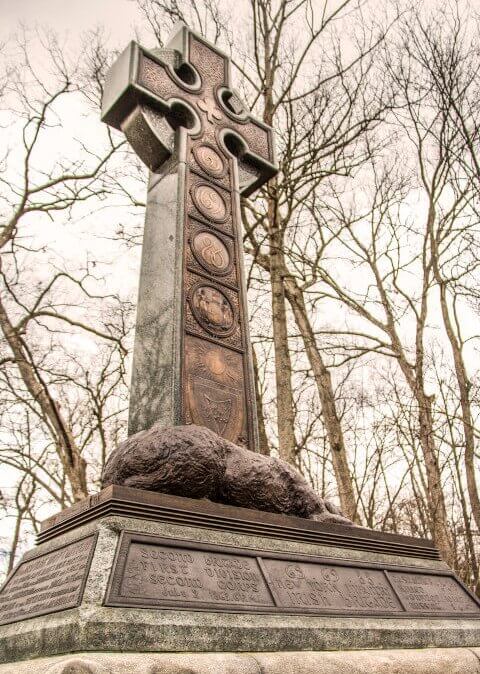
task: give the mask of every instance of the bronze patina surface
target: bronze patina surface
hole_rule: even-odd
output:
[[[160,538],[155,536],[124,532],[121,537],[105,605],[153,608],[179,608],[201,610],[352,616],[356,615],[377,616],[472,617],[480,619],[480,603],[449,570],[424,570],[371,563],[347,561],[302,555],[268,552]]]
[[[81,601],[95,543],[95,536],[91,535],[49,552],[38,555],[30,555],[19,564],[0,590],[0,624],[5,624],[78,606]]]
[[[102,486],[113,484],[150,490],[179,496],[203,498],[226,504],[352,526],[334,505],[323,499],[314,491],[301,474],[290,465],[274,457],[263,455],[234,444],[204,426],[188,425],[165,428],[160,424],[154,424],[151,428],[133,435],[110,453],[102,475]],[[205,386],[202,406],[209,406],[212,418],[219,430],[224,430],[231,423],[239,422],[241,417],[230,418],[224,390],[197,381],[197,386]],[[234,369],[233,360],[226,364],[215,350],[210,350],[205,356],[215,372],[221,377]]]

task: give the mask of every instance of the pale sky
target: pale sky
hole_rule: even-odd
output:
[[[97,24],[102,24],[116,39],[128,41],[131,37],[133,24],[138,17],[138,12],[135,2],[128,0],[0,0],[0,10],[3,26],[2,31],[14,28],[17,20],[21,20],[30,23],[38,22],[60,31],[68,31],[74,36],[80,32],[88,29]]]

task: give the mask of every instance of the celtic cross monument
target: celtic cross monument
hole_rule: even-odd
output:
[[[150,170],[140,281],[130,403],[129,434],[133,434],[160,421],[166,426],[193,424],[205,426],[234,443],[255,450],[257,446],[257,425],[243,262],[239,196],[248,196],[275,174],[272,128],[251,116],[232,88],[229,58],[181,24],[165,50],[147,51],[133,41],[118,59],[109,73],[104,92],[102,120],[124,133],[133,148]]]
[[[150,171],[139,296],[130,411],[130,436],[110,453],[102,477],[102,490],[43,521],[35,547],[24,555],[0,589],[0,674],[128,674],[132,672],[264,674],[367,671],[371,674],[406,671],[422,674],[480,674],[480,602],[446,566],[431,541],[355,527],[330,503],[321,498],[295,469],[276,458],[256,452],[256,417],[243,270],[239,201],[275,174],[272,130],[250,115],[231,88],[228,58],[182,25],[165,50],[146,51],[134,43],[119,57],[109,75],[104,95],[103,120],[122,131]]]

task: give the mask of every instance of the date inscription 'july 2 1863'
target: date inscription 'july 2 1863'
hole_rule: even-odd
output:
[[[96,536],[92,535],[59,548],[32,558],[20,563],[15,571],[0,590],[0,625],[77,606],[81,599]]]
[[[166,607],[239,611],[355,615],[464,615],[480,617],[480,604],[450,573],[389,567],[388,570],[377,565],[282,554],[241,550],[191,542],[172,541],[151,536],[123,533],[106,602],[110,606]]]

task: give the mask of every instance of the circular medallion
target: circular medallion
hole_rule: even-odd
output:
[[[193,192],[193,197],[195,204],[200,212],[208,219],[219,222],[225,221],[227,214],[227,206],[222,196],[212,187],[205,184],[201,184],[196,187]]]
[[[223,160],[219,153],[212,147],[208,145],[202,145],[194,149],[194,155],[197,162],[201,169],[202,169],[209,174],[215,177],[221,177],[225,172],[225,165]]]
[[[227,297],[219,289],[206,285],[200,285],[194,289],[190,299],[190,305],[195,316],[199,323],[209,332],[218,336],[227,336],[233,332],[235,315],[231,304]]]
[[[228,272],[230,267],[230,254],[227,247],[219,237],[208,231],[201,231],[196,233],[192,241],[192,250],[198,262],[209,271],[216,274],[224,274]]]

